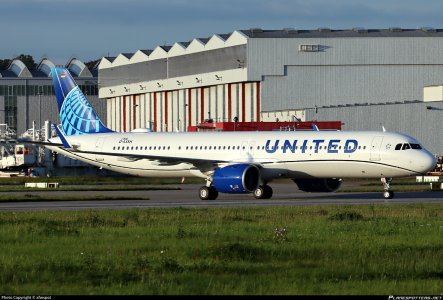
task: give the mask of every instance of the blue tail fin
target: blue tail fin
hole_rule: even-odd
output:
[[[79,87],[78,87],[68,70],[61,68],[51,68],[51,72],[60,115],[60,119],[63,131],[66,136],[83,134],[111,132],[111,130],[104,126],[104,125],[94,111]]]

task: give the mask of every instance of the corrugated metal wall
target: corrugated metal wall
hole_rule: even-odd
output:
[[[248,44],[248,80],[262,79],[262,111],[303,108],[315,105],[329,105],[363,103],[367,102],[372,103],[411,100],[423,100],[423,86],[441,84],[443,76],[443,38],[410,37],[406,38],[379,37],[377,38],[339,38],[307,39],[249,39]],[[298,47],[304,44],[320,44],[320,52],[301,52]]]

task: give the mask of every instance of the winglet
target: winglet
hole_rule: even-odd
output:
[[[66,139],[62,132],[59,130],[58,126],[54,124],[54,127],[57,133],[57,134],[62,142],[65,149],[66,148],[72,148],[72,147]]]

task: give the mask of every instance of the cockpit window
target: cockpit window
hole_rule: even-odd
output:
[[[398,144],[395,146],[395,150],[402,150],[415,149],[419,150],[423,148],[418,144],[413,144],[405,143],[403,144]]]
[[[418,144],[410,144],[411,148],[414,149],[418,149],[418,150],[423,148]]]

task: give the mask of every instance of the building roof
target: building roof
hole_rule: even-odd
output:
[[[246,30],[238,30],[250,38],[329,38],[352,37],[423,37],[438,36],[443,37],[443,29],[436,29],[429,27],[423,27],[419,29],[404,29],[397,27],[393,27],[386,29],[367,29],[360,27],[356,27],[352,29],[338,29],[340,30],[325,28],[320,28],[312,30],[302,30],[291,28],[287,28],[279,30],[265,30],[258,28],[253,28]]]
[[[18,59],[14,59],[7,70],[0,70],[0,78],[46,78],[50,77],[50,71],[51,67],[55,67],[54,63],[47,58],[43,58],[40,62],[35,69],[28,69],[23,62]],[[99,71],[95,70],[90,70],[86,67],[84,63],[76,58],[71,58],[64,67],[66,67],[70,72],[72,76],[77,77],[97,77]]]
[[[114,57],[103,57],[98,66],[99,69],[103,69],[127,64],[136,63],[146,60],[154,60],[164,58],[170,55],[174,56],[183,55],[226,47],[236,46],[243,44],[247,44],[248,39],[285,38],[369,38],[392,37],[443,37],[443,29],[437,29],[429,27],[422,27],[418,29],[405,29],[397,27],[393,27],[385,29],[368,29],[361,27],[355,27],[351,29],[332,29],[323,27],[316,29],[297,29],[288,27],[287,28],[271,30],[258,28],[252,28],[244,30],[237,30],[230,33],[222,34],[215,34],[207,38],[196,38],[188,42],[177,42],[182,48],[164,45],[157,46],[154,50],[139,50],[147,56],[142,58],[138,56],[127,53],[121,53],[117,57],[124,57],[129,61],[114,58]],[[209,49],[205,46],[211,42]],[[169,52],[173,49],[172,53]]]

